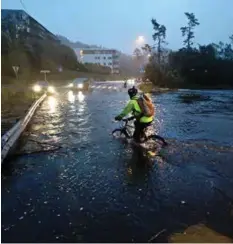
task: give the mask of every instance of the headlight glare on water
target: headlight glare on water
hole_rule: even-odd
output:
[[[53,93],[55,92],[55,90],[53,86],[49,86],[48,88],[48,92]]]
[[[42,88],[41,90],[41,86],[37,85],[34,85],[33,87],[33,91],[36,92],[41,92]]]

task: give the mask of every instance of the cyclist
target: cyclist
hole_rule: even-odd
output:
[[[130,113],[134,113],[133,114],[136,120],[134,123],[135,125],[135,130],[133,136],[134,140],[138,143],[140,143],[140,140],[144,130],[147,127],[151,124],[153,120],[154,110],[153,104],[152,103],[152,108],[150,108],[151,110],[153,109],[150,116],[145,116],[145,113],[141,112],[143,111],[143,108],[139,106],[141,105],[140,99],[137,95],[138,92],[136,88],[134,87],[133,87],[128,90],[128,94],[130,98],[130,100],[127,105],[119,115],[114,118],[119,121],[123,119],[123,117],[124,117]]]
[[[124,83],[124,88],[127,88],[127,78]]]

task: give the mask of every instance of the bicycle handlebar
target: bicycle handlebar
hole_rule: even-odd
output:
[[[127,122],[132,120],[135,119],[135,116],[130,117],[125,119],[122,119],[122,121]]]

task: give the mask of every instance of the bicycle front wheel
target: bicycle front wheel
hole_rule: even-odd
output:
[[[120,129],[116,129],[112,131],[112,135],[117,138],[129,138],[129,136],[125,130]]]

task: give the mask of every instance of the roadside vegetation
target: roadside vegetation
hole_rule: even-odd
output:
[[[154,42],[152,45],[147,44],[140,49],[135,49],[134,54],[138,60],[142,62],[147,58],[147,64],[145,68],[144,79],[145,80],[149,79],[154,85],[159,87],[201,89],[210,88],[217,89],[221,88],[224,89],[233,88],[233,35],[229,37],[229,42],[225,43],[221,42],[217,43],[211,43],[207,45],[194,45],[195,30],[200,24],[198,20],[193,13],[185,13],[187,20],[187,24],[179,29],[184,39],[184,46],[177,51],[172,51],[167,49],[166,34],[167,29],[155,19],[151,20],[154,31],[152,35]]]
[[[37,33],[37,37],[33,31],[27,32],[27,28],[18,28],[15,23],[15,19],[8,15],[4,19],[2,16],[2,29],[1,31],[2,47],[1,59],[2,63],[2,84],[11,84],[18,80],[16,84],[20,83],[25,85],[30,84],[37,80],[44,80],[44,75],[39,72],[42,70],[49,70],[48,79],[57,82],[64,81],[79,77],[82,75],[100,78],[111,76],[111,70],[108,68],[100,65],[92,64],[85,64],[79,63],[73,49],[61,43],[55,36],[51,37],[52,33],[47,33],[47,37],[44,33]],[[19,68],[17,78],[12,66],[18,66]],[[37,30],[37,26],[32,26],[31,28]]]

